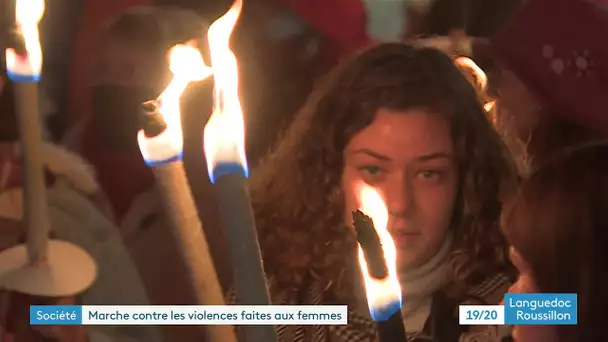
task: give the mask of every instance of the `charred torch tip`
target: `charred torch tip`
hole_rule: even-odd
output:
[[[11,48],[17,55],[22,56],[27,55],[27,51],[24,37],[21,35],[17,29],[12,29],[6,34],[7,40],[7,47]]]
[[[372,219],[361,211],[357,210],[352,212],[353,220],[353,224],[357,238],[363,249],[370,248],[374,248],[376,243],[379,245],[380,244],[380,240],[375,229]]]
[[[352,212],[353,221],[356,223],[358,221],[370,221],[371,223],[371,218],[362,212],[361,210],[357,209],[357,210]]]
[[[153,100],[142,103],[141,107],[142,109],[140,113],[140,125],[144,132],[144,135],[148,138],[153,138],[163,133],[166,129],[167,125],[163,117],[159,111],[159,105],[158,101]]]
[[[364,255],[370,276],[376,279],[382,279],[388,276],[388,267],[385,259],[381,241],[379,236],[375,229],[373,221],[370,217],[366,215],[360,210],[357,210],[352,213],[353,217],[353,224],[356,236]]]

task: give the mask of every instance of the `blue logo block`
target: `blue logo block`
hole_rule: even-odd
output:
[[[505,295],[504,299],[505,315],[505,324],[510,325],[577,325],[577,294],[561,294],[557,293],[529,294],[531,293],[521,294],[510,293]]]
[[[30,325],[82,325],[82,306],[66,305],[60,305],[58,306],[30,306]]]

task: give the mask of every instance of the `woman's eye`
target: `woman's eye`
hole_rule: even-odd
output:
[[[362,166],[364,167],[360,167],[359,169],[361,172],[370,176],[376,176],[383,172],[383,171],[380,167],[374,166]]]
[[[381,181],[384,176],[385,172],[385,170],[377,166],[363,166],[358,168],[359,173],[360,171],[361,177],[366,183],[371,184],[377,184]]]
[[[425,179],[433,179],[438,178],[441,176],[441,172],[440,171],[432,170],[424,170],[419,173],[420,177],[424,178]]]
[[[417,177],[419,180],[425,184],[435,185],[439,184],[443,181],[445,172],[444,171],[436,170],[423,170],[417,173]]]

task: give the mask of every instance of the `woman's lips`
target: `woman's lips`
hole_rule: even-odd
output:
[[[399,232],[397,233],[393,233],[391,234],[394,241],[397,247],[404,246],[410,243],[415,239],[420,236],[420,233],[410,232]]]

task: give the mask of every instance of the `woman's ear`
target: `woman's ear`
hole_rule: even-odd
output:
[[[520,274],[525,273],[531,271],[529,266],[518,251],[512,246],[511,246],[509,250],[509,256],[513,264],[518,270]]]
[[[512,285],[509,289],[509,292],[520,293],[533,293],[540,292],[535,282],[534,278],[534,274],[532,268],[516,249],[513,247],[511,247],[509,252],[510,258],[513,264],[519,272],[519,276],[517,282]]]

